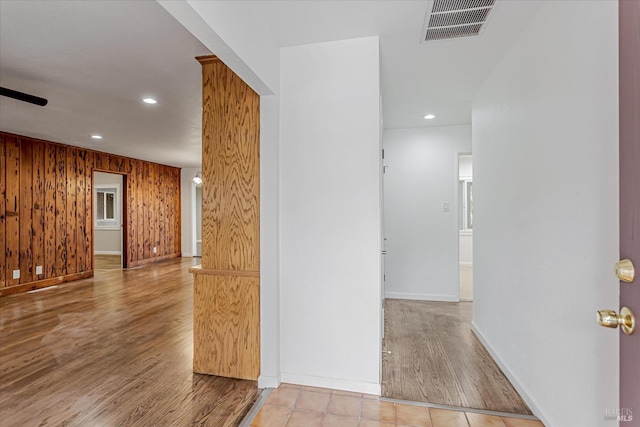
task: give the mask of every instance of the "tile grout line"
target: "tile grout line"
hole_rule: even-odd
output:
[[[422,402],[408,401],[383,397],[380,397],[379,401],[385,401],[389,402],[419,406],[430,408],[441,409],[459,412],[465,412],[476,413],[486,415],[490,415],[507,418],[515,418],[536,421],[541,421],[533,415],[511,413],[479,409],[444,405]]]

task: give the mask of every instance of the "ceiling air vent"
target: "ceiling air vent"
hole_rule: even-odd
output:
[[[431,11],[425,20],[425,26],[423,30],[422,42],[472,36],[478,36],[492,9],[496,0],[434,0],[432,6]]]

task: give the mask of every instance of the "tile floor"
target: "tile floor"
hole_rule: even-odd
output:
[[[381,401],[377,396],[326,389],[284,384],[277,389],[273,390],[250,425],[254,427],[327,427],[461,427],[544,427],[541,422],[528,420],[438,409],[415,405]]]

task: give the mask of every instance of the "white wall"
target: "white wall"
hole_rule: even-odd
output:
[[[471,152],[471,127],[467,125],[455,126],[391,130],[384,131],[385,163],[387,167],[384,180],[386,251],[385,269],[386,277],[386,297],[448,301],[458,301],[458,275],[457,170],[457,152]],[[449,203],[449,212],[443,212],[443,203]]]
[[[472,155],[459,155],[459,179],[472,179],[473,175]]]
[[[94,254],[116,255],[121,254],[122,248],[121,244],[122,236],[122,229],[111,229],[107,230],[95,228],[95,217],[94,219]],[[97,185],[107,185],[119,188],[118,197],[118,212],[120,223],[122,223],[123,206],[122,189],[123,179],[122,175],[116,174],[97,172],[94,172],[94,187]],[[93,193],[94,200],[95,198],[95,187]]]
[[[163,7],[204,45],[209,49],[260,95],[272,95],[278,93],[279,75],[279,47],[268,28],[257,13],[251,2],[226,0],[208,1],[194,1],[156,0]]]
[[[379,42],[377,37],[285,48],[281,49],[280,138],[280,221],[281,373],[282,381],[372,393],[380,393],[380,340],[381,254],[380,171]]]
[[[193,232],[195,225],[194,221],[195,217],[193,206],[195,199],[195,190],[192,184],[192,180],[195,175],[202,168],[183,168],[181,171],[181,251],[183,257],[192,257],[194,254],[194,245]]]
[[[473,100],[473,136],[475,211],[474,248],[474,327],[547,427],[574,427],[605,426],[605,408],[618,408],[618,332],[599,327],[594,319],[597,308],[618,308],[618,286],[612,267],[618,256],[618,209],[617,1],[556,1],[544,2]]]

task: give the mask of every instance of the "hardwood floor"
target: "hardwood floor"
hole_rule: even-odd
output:
[[[530,415],[531,411],[524,402],[471,330],[472,302],[454,303],[387,299],[385,305],[385,337],[384,342],[382,396],[390,398],[458,407],[479,409],[509,413]]]
[[[56,288],[36,293],[11,295],[0,299],[0,426],[64,425],[69,426],[237,426],[258,396],[257,383],[252,381],[235,380],[192,373],[193,343],[192,315],[193,311],[193,280],[187,269],[200,261],[178,258],[132,270],[114,270],[97,274],[94,278],[65,284]]]
[[[94,261],[93,263],[94,267],[94,271],[112,270],[121,268],[121,255],[102,255],[94,254]]]

